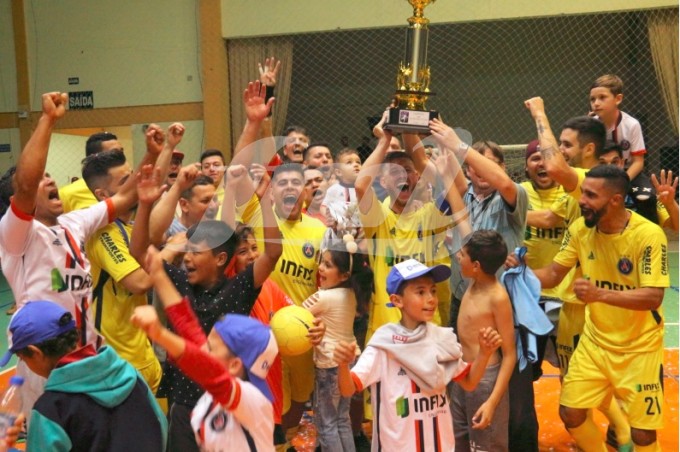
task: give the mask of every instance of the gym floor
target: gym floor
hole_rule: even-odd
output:
[[[666,402],[665,427],[659,434],[660,444],[663,450],[678,450],[678,334],[679,276],[677,243],[670,242],[671,249],[669,266],[671,270],[671,287],[666,290],[663,304],[665,320],[665,340],[664,389]],[[559,379],[559,371],[546,362],[543,366],[543,376],[535,383],[536,405],[540,427],[539,433],[540,451],[566,452],[578,450],[575,444],[561,422],[558,413],[560,386]],[[5,279],[0,275],[0,331],[6,330],[10,317],[2,313],[12,306],[12,294]],[[13,358],[8,369],[0,373],[0,389],[8,385],[9,378],[13,373],[17,358]],[[595,418],[602,428],[603,435],[607,425],[606,418],[596,411]],[[6,334],[0,334],[0,351],[6,350],[7,346]],[[22,451],[24,444],[18,444],[17,448]]]

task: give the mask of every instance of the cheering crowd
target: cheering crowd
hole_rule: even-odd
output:
[[[145,129],[146,154],[134,170],[114,134],[100,132],[88,138],[81,179],[59,189],[45,169],[51,134],[66,111],[66,93],[44,93],[41,117],[16,166],[0,178],[0,262],[18,307],[9,324],[9,349],[0,364],[17,354],[28,450],[286,450],[304,412],[312,411],[318,447],[324,451],[389,450],[538,451],[538,422],[533,387],[545,359],[560,369],[562,386],[558,413],[574,440],[585,451],[606,451],[606,442],[620,450],[659,451],[656,432],[663,427],[663,295],[670,283],[665,229],[678,231],[677,178],[670,172],[646,175],[644,140],[639,122],[618,108],[623,100],[623,82],[615,75],[600,76],[589,89],[591,114],[571,118],[553,133],[543,100],[535,96],[520,106],[536,129],[524,153],[526,181],[516,182],[506,172],[503,148],[488,139],[466,144],[443,119],[431,120],[428,133],[391,133],[384,116],[373,130],[376,144],[368,156],[353,148],[332,149],[327,142],[312,140],[304,127],[288,126],[277,142],[271,118],[280,63],[272,57],[260,64],[260,79],[249,84],[242,95],[246,121],[233,152],[205,149],[197,162],[186,162],[179,148],[185,129],[181,123]],[[296,356],[281,353],[268,324],[275,312],[290,305],[302,306],[316,317],[307,334],[314,349]],[[609,419],[609,432],[601,431],[591,416],[597,409]],[[361,428],[366,419],[373,423],[369,440]],[[16,441],[16,429],[11,429],[6,443]]]

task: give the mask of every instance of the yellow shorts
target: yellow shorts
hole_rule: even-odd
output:
[[[297,356],[282,356],[283,380],[282,378],[283,396],[283,405],[282,414],[288,413],[292,401],[303,403],[311,399],[314,388],[315,375],[313,357],[313,350]]]
[[[560,366],[560,373],[563,378],[566,375],[569,368],[569,362],[579,342],[584,327],[585,319],[585,304],[564,302],[560,310],[558,327],[556,341],[556,350]]]
[[[156,359],[154,359],[153,363],[148,365],[142,369],[138,369],[138,371],[146,382],[154,395],[155,395],[159,387],[161,381],[162,375],[162,368],[159,361]]]
[[[623,410],[627,413],[631,427],[646,430],[657,430],[663,428],[664,395],[662,383],[663,379],[663,348],[650,352],[620,353],[603,349],[584,336],[580,341],[579,345],[571,360],[568,374],[564,378],[560,400],[560,404],[572,408],[595,408],[600,406],[613,395],[621,401]]]

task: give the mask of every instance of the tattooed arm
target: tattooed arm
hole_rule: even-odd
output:
[[[562,154],[559,149],[558,143],[550,127],[550,123],[546,114],[542,98],[535,97],[525,101],[525,106],[529,109],[536,125],[537,135],[540,145],[540,151],[545,163],[546,170],[551,178],[563,186],[566,192],[573,192],[578,186],[578,174],[569,165]]]

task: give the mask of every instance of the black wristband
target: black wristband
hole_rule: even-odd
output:
[[[270,98],[274,97],[274,86],[266,86],[265,101],[266,104],[268,102]],[[267,116],[272,116],[272,110],[271,108]]]

